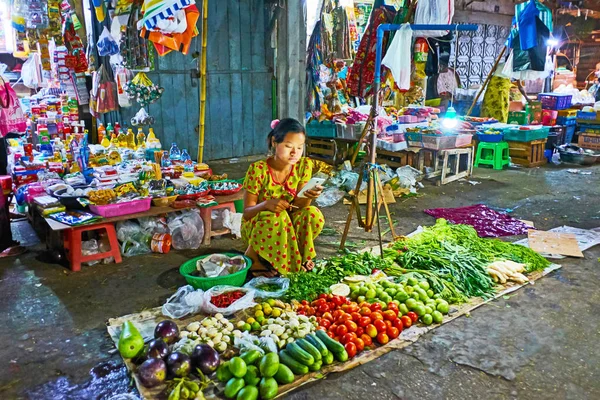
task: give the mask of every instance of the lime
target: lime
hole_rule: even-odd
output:
[[[424,281],[419,282],[419,286],[423,289],[425,290],[429,290],[430,289],[430,285],[429,285],[428,281],[424,280]]]
[[[442,313],[436,310],[431,313],[433,320],[436,323],[441,323],[443,319],[443,317]]]
[[[262,324],[265,320],[264,316],[258,316],[257,318],[256,316],[256,321],[260,324]]]
[[[421,321],[426,325],[431,325],[433,321],[433,318],[431,314],[423,314],[425,315],[421,316]]]
[[[253,331],[257,331],[261,329],[261,324],[259,322],[255,321],[251,324],[251,330]]]
[[[252,328],[250,324],[246,323],[241,327],[242,332],[243,331],[247,331],[249,332]]]

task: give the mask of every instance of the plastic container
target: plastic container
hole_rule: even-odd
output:
[[[575,125],[571,125],[566,127],[564,143],[566,144],[570,144],[572,142],[576,127]]]
[[[234,180],[222,180],[220,181],[213,181],[209,183],[210,188],[211,186],[210,194],[217,196],[219,196],[232,195],[237,193],[244,187],[238,181]],[[212,184],[218,183],[220,182],[228,182],[235,183],[239,185],[236,189],[226,190],[213,190],[212,188]]]
[[[509,141],[524,142],[528,142],[540,139],[544,139],[548,137],[549,131],[549,127],[543,127],[536,129],[524,129],[514,128],[510,130],[504,134],[504,140]]]
[[[306,133],[308,137],[334,138],[337,136],[336,129],[336,125],[328,121],[325,121],[321,123],[316,122],[312,122],[306,125]]]
[[[570,108],[572,104],[572,95],[565,94],[545,93],[540,93],[538,96],[538,100],[541,101],[543,109],[557,110],[561,110]]]
[[[413,132],[405,132],[405,137],[409,147],[415,147],[422,148],[423,146],[422,134],[421,133]]]
[[[96,214],[106,218],[119,216],[137,213],[144,212],[149,210],[151,205],[151,198],[142,198],[144,199],[135,200],[127,202],[112,204],[97,206],[99,205],[90,205],[90,211]]]
[[[54,196],[58,197],[60,203],[64,205],[67,209],[80,210],[88,210],[90,206],[85,206],[80,203],[77,199],[80,197],[88,197],[86,196],[74,196],[66,195],[66,189],[61,189],[54,192]],[[80,187],[74,187],[77,188],[82,188]]]
[[[557,125],[569,126],[576,125],[577,121],[576,117],[558,116],[556,121]]]
[[[229,275],[211,278],[194,276],[189,274],[196,270],[196,265],[197,261],[210,256],[212,254],[208,254],[191,259],[187,261],[180,266],[180,274],[186,279],[187,283],[191,285],[196,289],[201,289],[205,291],[217,285],[226,285],[240,287],[245,283],[247,274],[251,267],[252,263],[251,259],[243,255],[247,265],[244,269]],[[221,253],[232,258],[241,254],[227,253]]]
[[[459,134],[456,140],[455,146],[458,147],[467,146],[471,144],[472,140],[473,134]]]
[[[553,126],[557,124],[558,111],[554,110],[546,110],[546,109],[542,111],[542,125],[549,126]]]
[[[480,142],[489,142],[493,143],[500,142],[504,140],[504,134],[498,133],[500,134],[487,134],[477,133],[477,140]]]
[[[163,197],[153,198],[152,201],[152,205],[158,207],[163,207],[170,206],[174,203],[178,196],[174,194],[174,196]]]

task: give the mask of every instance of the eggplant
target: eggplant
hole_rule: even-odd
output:
[[[196,368],[200,369],[202,373],[208,375],[214,372],[218,367],[220,363],[220,358],[218,352],[210,346],[206,344],[200,344],[195,347],[192,353],[191,359],[192,363],[192,367],[196,370]]]
[[[184,377],[188,375],[191,371],[191,360],[189,356],[180,352],[172,352],[168,357],[166,361],[169,376],[178,377]]]
[[[164,382],[166,378],[167,374],[167,370],[166,363],[162,359],[154,358],[150,358],[139,366],[137,371],[138,377],[143,386],[149,388],[154,387]]]
[[[174,343],[178,340],[179,336],[179,329],[175,322],[168,320],[164,320],[159,323],[156,327],[154,333],[155,339],[164,339],[165,343],[169,345]]]
[[[147,358],[156,358],[165,360],[169,354],[169,348],[166,342],[162,339],[154,339],[149,343],[148,347]]]

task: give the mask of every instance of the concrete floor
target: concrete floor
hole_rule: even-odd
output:
[[[468,317],[462,317],[433,331],[402,351],[395,351],[355,369],[303,387],[290,395],[290,399],[514,399],[600,399],[600,348],[597,344],[600,333],[600,292],[596,289],[600,277],[599,246],[585,252],[585,259],[564,259],[562,268],[530,286],[478,309]],[[158,306],[184,282],[176,270],[182,262],[195,255],[222,250],[243,249],[240,241],[225,238],[214,240],[211,248],[129,258],[121,264],[97,265],[73,274],[61,265],[42,262],[42,247],[24,222],[13,226],[16,236],[31,247],[28,253],[17,258],[0,260],[0,313],[6,322],[0,325],[1,354],[0,361],[0,399],[103,399],[132,390],[119,356],[108,354],[113,347],[104,326],[106,319]],[[439,188],[427,183],[419,198],[400,199],[392,207],[399,232],[405,234],[422,225],[432,224],[434,220],[422,212],[424,208],[458,206],[482,203],[498,209],[511,209],[514,217],[534,221],[537,228],[546,229],[563,225],[587,228],[600,227],[600,167],[586,168],[592,175],[568,174],[567,167],[553,167],[497,171],[477,168],[473,179],[482,183],[475,186],[460,181]],[[346,207],[338,205],[324,210],[328,226],[341,232],[347,211]],[[351,244],[363,247],[376,245],[375,235],[365,233],[354,225],[350,237]],[[318,239],[318,253],[324,256],[336,252],[339,236],[323,236]],[[243,175],[247,164],[214,165],[215,170],[236,177]]]

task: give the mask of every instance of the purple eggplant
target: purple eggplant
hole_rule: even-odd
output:
[[[143,386],[149,388],[156,386],[164,382],[167,374],[167,370],[166,363],[161,359],[154,358],[150,358],[143,363],[139,366],[137,371],[138,377]]]
[[[218,352],[208,345],[206,344],[200,344],[195,347],[192,353],[191,359],[194,372],[198,367],[204,374],[208,375],[214,372],[218,367],[220,363],[220,358]]]
[[[169,354],[169,348],[166,342],[162,339],[155,339],[149,342],[148,349],[147,358],[157,358],[165,360]]]
[[[168,357],[166,361],[168,371],[170,376],[179,377],[184,377],[188,375],[191,371],[191,361],[190,357],[180,352],[172,352]]]
[[[178,340],[179,336],[179,329],[175,322],[168,320],[164,320],[157,325],[155,329],[154,336],[157,339],[162,339],[169,345],[174,343]]]

